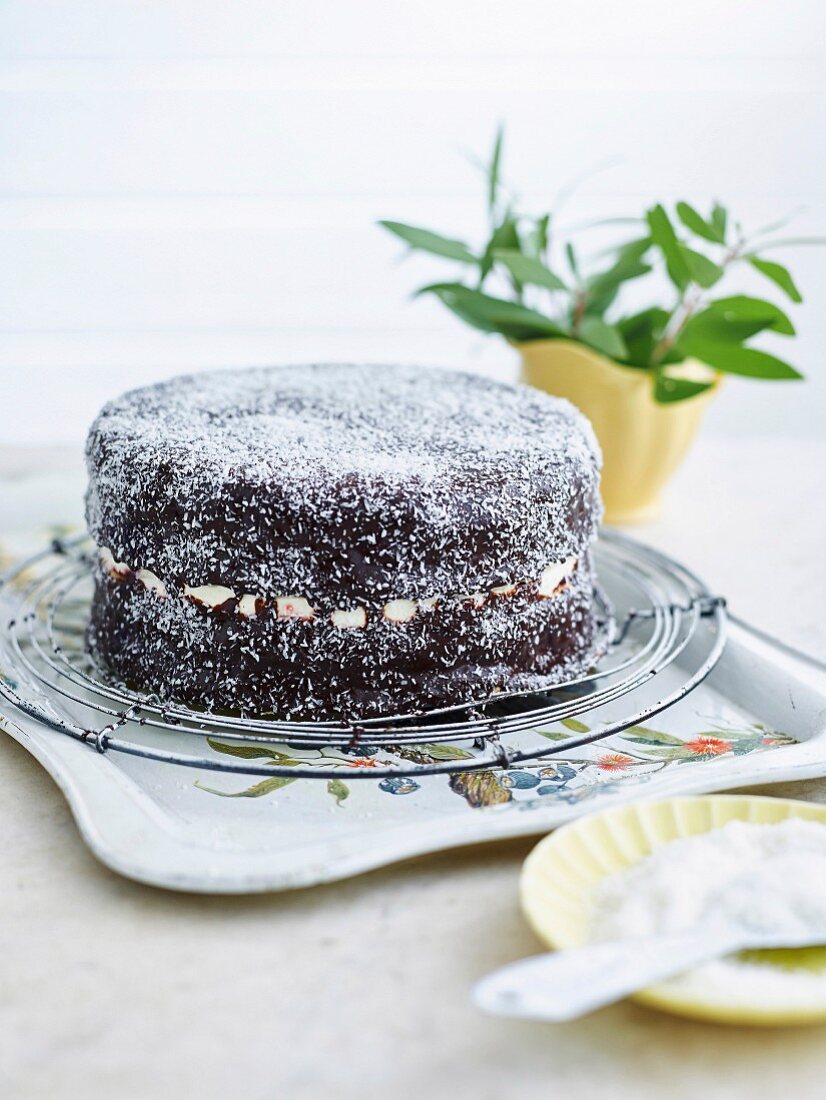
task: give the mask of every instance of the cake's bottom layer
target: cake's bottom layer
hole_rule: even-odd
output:
[[[87,641],[91,656],[120,680],[173,701],[215,709],[317,720],[347,720],[401,714],[481,700],[494,692],[549,687],[583,673],[592,660],[596,631],[591,564],[587,554],[555,595],[545,598],[529,588],[488,598],[482,607],[469,600],[424,609],[408,622],[371,621],[361,630],[341,630],[328,621],[279,618],[274,609],[247,620],[229,604],[211,608],[177,595],[160,596],[130,575],[120,580],[98,567]]]

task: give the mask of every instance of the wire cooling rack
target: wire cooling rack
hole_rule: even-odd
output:
[[[595,592],[601,632],[600,659],[588,673],[551,690],[498,694],[477,703],[354,723],[284,721],[274,717],[200,711],[105,679],[86,654],[83,641],[91,596],[91,544],[85,537],[56,542],[0,576],[0,695],[24,713],[100,752],[116,752],[169,764],[244,774],[318,779],[335,777],[354,755],[372,756],[369,770],[348,769],[348,778],[372,778],[508,767],[565,752],[640,723],[687,695],[709,674],[721,656],[725,642],[725,600],[710,593],[694,574],[667,556],[615,533],[604,533],[596,549],[596,568],[604,591]],[[234,758],[203,755],[214,738],[230,739]],[[279,753],[265,747],[286,746],[289,765],[279,766]],[[301,761],[310,751],[313,764]],[[587,713],[588,729],[579,719]],[[188,745],[200,745],[201,756]]]

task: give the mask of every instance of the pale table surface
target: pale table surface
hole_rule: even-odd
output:
[[[821,1097],[826,1069],[826,1028],[760,1032],[687,1022],[625,1003],[564,1027],[504,1021],[480,1016],[467,1001],[471,981],[498,964],[532,953],[538,946],[518,912],[516,886],[521,861],[535,841],[521,840],[431,856],[345,882],[284,895],[232,898],[183,896],[134,884],[103,869],[83,847],[59,790],[18,744],[0,736],[0,1095],[12,1097],[357,1097],[591,1098],[607,1100]],[[826,527],[823,496],[826,443],[757,440],[733,443],[703,440],[673,486],[662,521],[635,532],[690,564],[742,617],[821,658],[826,658],[826,587],[823,570]],[[30,475],[38,469],[79,466],[77,454],[0,451],[1,537],[15,526],[12,502],[40,493],[51,518],[60,519],[77,507]],[[826,802],[826,780],[763,790]]]

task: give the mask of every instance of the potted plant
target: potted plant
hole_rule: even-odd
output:
[[[602,492],[609,523],[635,522],[657,514],[661,491],[686,452],[723,375],[734,374],[762,380],[800,380],[800,373],[780,358],[751,344],[751,339],[765,330],[791,337],[796,332],[787,314],[772,301],[722,290],[732,271],[747,264],[796,304],[803,300],[787,268],[761,255],[768,246],[783,243],[770,237],[782,222],[747,237],[718,202],[704,215],[684,200],[676,203],[671,214],[662,203],[654,205],[639,218],[620,219],[635,226],[632,235],[585,265],[571,239],[558,241],[552,214],[522,214],[501,183],[502,133],[500,128],[486,173],[488,233],[483,247],[473,248],[462,240],[391,220],[378,223],[413,248],[461,265],[462,276],[455,281],[429,284],[416,293],[435,296],[463,321],[477,329],[505,337],[520,352],[523,380],[575,403],[592,422],[604,454]],[[658,270],[665,273],[669,287],[667,301],[631,311],[623,302],[625,284],[650,277],[654,287]]]

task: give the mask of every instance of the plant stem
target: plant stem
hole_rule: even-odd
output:
[[[576,291],[572,315],[572,332],[576,334],[584,316],[587,304],[587,292],[580,286]]]
[[[675,344],[689,319],[694,313],[702,301],[702,290],[694,284],[690,284],[686,291],[682,294],[667,324],[662,336],[653,350],[651,358],[651,367],[658,366]]]
[[[650,367],[658,366],[675,345],[687,323],[703,303],[703,289],[692,282],[681,295],[660,339],[652,353]],[[746,241],[741,237],[736,244],[731,246],[721,259],[720,266],[724,271],[733,263],[739,259],[746,245]]]

